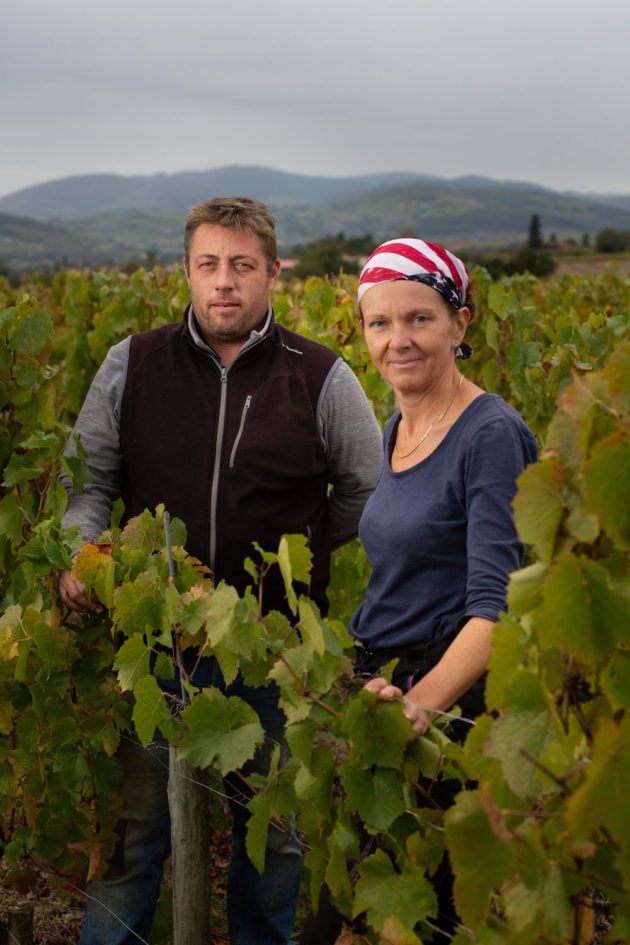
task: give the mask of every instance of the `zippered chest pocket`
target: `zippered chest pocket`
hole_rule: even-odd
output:
[[[252,395],[248,394],[245,399],[242,410],[238,429],[232,448],[229,461],[229,467],[233,468],[240,441],[246,424],[252,400]]]

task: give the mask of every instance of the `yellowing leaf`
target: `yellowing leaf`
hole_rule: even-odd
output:
[[[624,344],[619,345],[611,354],[609,361],[602,371],[602,375],[609,387],[613,404],[620,412],[630,412],[630,342],[626,340]]]
[[[308,541],[305,535],[282,535],[278,550],[278,562],[283,578],[287,600],[294,614],[297,609],[297,598],[292,582],[296,581],[308,584],[311,567],[312,555],[308,546]]]
[[[630,623],[630,605],[626,594],[615,587],[608,571],[595,561],[567,554],[559,558],[550,569],[543,591],[544,603],[537,611],[535,627],[541,645],[548,650],[561,646],[566,652],[587,663],[606,661],[618,644],[626,640]]]
[[[513,853],[510,847],[489,822],[487,809],[473,792],[461,792],[445,816],[445,823],[449,852],[455,876],[454,894],[457,908],[462,920],[467,925],[477,929],[487,917],[494,888],[499,886],[511,873],[513,866]]]
[[[533,545],[544,562],[550,562],[555,550],[558,532],[565,510],[563,491],[565,483],[565,472],[557,460],[550,458],[528,467],[518,479],[518,491],[513,502],[516,524],[519,535],[523,541]]]
[[[547,564],[539,561],[534,563],[511,574],[508,589],[508,606],[511,613],[517,616],[526,614],[534,610],[542,601],[542,591],[549,568]]]
[[[380,945],[422,945],[422,940],[415,933],[412,929],[404,925],[394,914],[386,918],[381,932]],[[358,935],[356,941],[360,941]],[[354,939],[348,939],[349,943]]]
[[[325,652],[325,647],[323,623],[321,619],[315,612],[313,606],[309,602],[301,600],[299,605],[300,629],[300,634],[303,640],[308,641],[309,646],[317,653],[321,655]]]
[[[617,849],[616,857],[625,885],[630,884],[630,807],[627,802],[630,791],[630,717],[626,714],[617,725],[611,718],[603,718],[595,731],[590,763],[581,785],[573,792],[567,803],[567,821],[577,837],[588,837],[604,831],[612,838]]]
[[[630,502],[628,498],[628,490],[630,482],[630,435],[628,429],[619,431],[596,444],[592,450],[584,471],[584,491],[586,511],[598,516],[602,526],[618,548],[626,551],[630,549]]]
[[[88,588],[94,591],[99,601],[109,610],[113,605],[115,582],[115,567],[112,555],[112,545],[108,543],[101,544],[89,543],[82,546],[73,560],[72,574]]]

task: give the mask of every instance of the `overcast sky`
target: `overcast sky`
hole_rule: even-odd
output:
[[[451,177],[472,173],[504,180],[525,180],[563,190],[630,193],[630,0],[423,0],[245,0],[15,0],[0,9],[0,196],[51,179],[90,173],[146,174],[253,164],[312,175],[351,176],[368,172],[411,171]]]

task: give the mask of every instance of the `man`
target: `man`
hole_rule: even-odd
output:
[[[86,450],[94,482],[78,496],[71,493],[64,526],[78,525],[86,542],[108,528],[112,501],[122,495],[127,518],[162,503],[188,527],[187,551],[211,567],[213,576],[243,590],[250,581],[242,565],[255,541],[266,550],[275,550],[282,533],[306,533],[314,556],[309,594],[325,609],[330,550],[355,537],[360,513],[377,479],[382,458],[381,433],[360,384],[348,366],[331,351],[276,324],[269,297],[280,270],[273,219],[263,205],[246,198],[216,198],[191,209],[185,227],[185,269],[191,300],[180,323],[137,334],[113,347],[95,377],[75,427]],[[169,825],[164,758],[125,738],[119,754],[123,765],[121,843],[105,878],[90,885],[81,945],[131,945],[149,936],[159,892],[163,862],[169,851]],[[260,876],[245,854],[246,809],[230,779],[233,819],[233,850],[228,881],[228,915],[232,945],[285,945],[291,936],[302,866],[295,841],[277,828],[269,831],[265,871]],[[194,679],[198,686],[216,685],[250,702],[266,730],[268,748],[283,738],[283,717],[273,685],[252,690],[239,678],[227,690],[215,660],[206,657]],[[100,607],[88,599],[84,588],[67,570],[60,577],[60,594],[66,606],[78,610]],[[281,580],[265,582],[264,611],[285,608]],[[265,752],[255,762],[264,770]]]

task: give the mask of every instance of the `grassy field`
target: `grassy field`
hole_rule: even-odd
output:
[[[630,253],[618,254],[612,256],[596,253],[569,255],[557,255],[554,276],[566,274],[574,276],[593,276],[600,275],[607,271],[611,270],[619,273],[626,278],[630,278]]]

